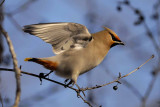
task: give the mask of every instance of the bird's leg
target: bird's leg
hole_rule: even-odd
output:
[[[66,79],[64,82],[65,86],[66,84],[67,83],[69,79]]]
[[[49,75],[54,71],[50,71],[50,72],[43,76],[46,77],[48,76],[49,78]]]
[[[42,85],[42,78],[44,78],[44,76],[45,78],[44,73],[39,73],[40,85]]]
[[[71,78],[69,83],[65,85],[67,86],[64,87],[68,87],[71,83],[73,88],[74,84],[76,84],[77,80],[77,78],[79,74],[78,72],[74,72],[72,75],[72,78]],[[65,81],[65,82],[69,80],[68,79],[66,80]]]
[[[70,81],[67,85],[68,86],[72,84],[73,82],[73,80],[71,78]]]
[[[65,88],[72,84],[72,88],[74,84],[74,81],[71,79],[67,79],[65,81]],[[68,84],[66,84],[66,82],[69,80],[70,80]]]
[[[54,71],[51,71],[45,75],[44,73],[39,73],[39,78],[41,83],[39,84],[42,85],[42,78],[46,78],[48,76],[49,78],[49,75]]]

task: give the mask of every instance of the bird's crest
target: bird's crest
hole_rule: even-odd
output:
[[[120,39],[117,35],[117,34],[112,31],[112,30],[108,28],[103,26],[103,27],[107,32],[108,30],[108,32],[112,37],[113,38],[117,39],[116,40],[116,41],[120,41]]]

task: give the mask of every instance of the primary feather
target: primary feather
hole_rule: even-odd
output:
[[[24,32],[26,32],[36,36],[40,38],[46,42],[51,44],[53,48],[53,52],[56,54],[59,54],[63,52],[72,48],[75,49],[83,48],[91,41],[92,37],[90,33],[89,33],[87,28],[84,26],[80,24],[74,23],[44,23],[42,24],[36,24],[24,26]]]

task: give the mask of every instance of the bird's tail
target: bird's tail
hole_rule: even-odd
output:
[[[30,61],[34,62],[38,60],[38,58],[25,58],[24,61]]]
[[[44,66],[46,68],[50,70],[54,70],[53,71],[57,69],[58,65],[58,63],[56,62],[51,61],[43,59],[37,58],[25,58],[24,61],[29,61],[37,63]]]

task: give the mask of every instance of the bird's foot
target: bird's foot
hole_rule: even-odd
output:
[[[42,78],[45,78],[44,73],[39,73],[40,85],[42,85]]]
[[[72,79],[67,79],[64,81],[65,85],[65,89],[67,86],[68,88],[70,84],[71,85],[72,83],[72,88],[75,83]],[[69,84],[68,82],[67,84],[68,80],[70,80]]]
[[[39,73],[39,78],[41,83],[39,84],[42,85],[42,78],[46,78],[48,76],[49,79],[49,75],[54,71],[50,71],[50,72],[46,74],[44,73]]]
[[[64,82],[65,86],[66,85],[69,79],[66,79]]]

